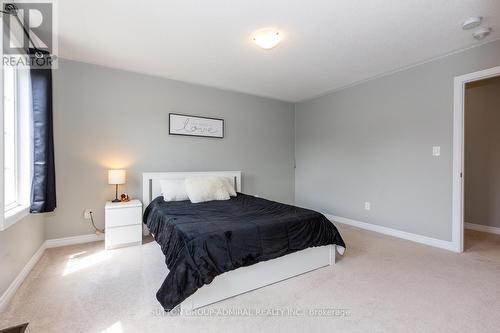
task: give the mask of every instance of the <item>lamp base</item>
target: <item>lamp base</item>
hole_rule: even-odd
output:
[[[114,203],[121,202],[120,198],[119,200],[118,197],[118,184],[115,184],[115,199],[111,201]]]

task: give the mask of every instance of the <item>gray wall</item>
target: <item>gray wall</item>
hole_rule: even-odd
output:
[[[296,189],[295,194],[296,204],[313,208],[339,216],[444,240],[451,240],[452,184],[452,153],[453,77],[460,75],[500,65],[500,40],[424,64],[296,105]],[[441,146],[441,157],[432,157],[432,146]],[[364,201],[371,201],[371,211],[364,210]]]
[[[44,233],[43,215],[31,215],[26,217],[0,233],[0,297],[4,293],[9,286],[45,240]]]
[[[119,189],[138,199],[142,195],[141,173],[149,171],[188,171],[243,170],[243,191],[291,204],[294,199],[294,174],[293,170],[294,152],[294,104],[206,87],[61,59],[59,69],[54,70],[54,117],[58,209],[46,219],[46,235],[47,239],[93,233],[90,223],[82,218],[84,208],[93,208],[97,224],[103,227],[104,203],[114,196],[113,186],[107,185],[107,168],[126,168],[128,172],[126,186]],[[220,117],[225,119],[226,137],[221,139],[168,136],[168,112]]]
[[[40,246],[43,240],[92,233],[91,225],[81,217],[84,208],[94,208],[97,225],[103,226],[103,202],[113,196],[112,186],[107,185],[106,172],[108,168],[125,167],[128,171],[128,183],[122,190],[138,198],[141,193],[141,172],[148,171],[242,170],[244,174],[244,191],[289,203],[293,202],[294,117],[292,104],[76,62],[61,60],[59,69],[54,71],[54,114],[57,178],[58,210],[45,216],[45,233],[41,216],[29,216],[0,234],[0,295],[4,291]],[[500,40],[486,45],[303,103],[295,105],[295,151],[297,166],[295,174],[295,199],[297,204],[341,216],[446,240],[451,240],[451,160],[453,93],[453,76],[500,65]],[[226,119],[227,135],[223,140],[168,136],[168,111],[222,117]],[[442,155],[437,158],[431,156],[432,145],[441,145]],[[372,209],[366,212],[362,206],[366,200],[372,202]]]
[[[464,170],[465,194],[465,221],[470,223],[481,224],[489,226],[500,227],[500,77],[475,82],[467,86],[465,98],[465,166]]]

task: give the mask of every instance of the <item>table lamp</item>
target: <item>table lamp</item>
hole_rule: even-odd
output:
[[[122,201],[117,197],[118,188],[118,185],[127,183],[126,182],[126,170],[120,169],[112,169],[108,170],[108,184],[113,185],[115,185],[115,199],[111,202],[118,202]]]

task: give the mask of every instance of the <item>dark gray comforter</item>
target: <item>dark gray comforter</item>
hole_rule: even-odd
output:
[[[152,201],[145,211],[143,219],[164,253],[169,272],[157,294],[157,298],[166,311],[171,310],[205,284],[209,284],[217,275],[240,267],[275,258],[310,247],[334,244],[345,247],[344,241],[335,226],[321,214],[314,211],[238,193],[237,197],[224,201],[213,201],[195,204],[189,201],[165,202],[161,196]]]

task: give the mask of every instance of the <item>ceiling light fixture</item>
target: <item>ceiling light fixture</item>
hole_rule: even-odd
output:
[[[280,43],[281,39],[281,37],[280,32],[275,29],[263,29],[256,31],[253,35],[253,41],[260,47],[264,49],[271,49],[275,47]]]
[[[477,16],[475,17],[471,17],[464,21],[462,25],[463,30],[467,30],[475,28],[479,26],[482,22],[483,17],[481,16]]]
[[[491,33],[492,29],[491,27],[486,27],[488,28],[481,28],[475,31],[474,30],[473,37],[477,40],[482,40],[486,37]]]

